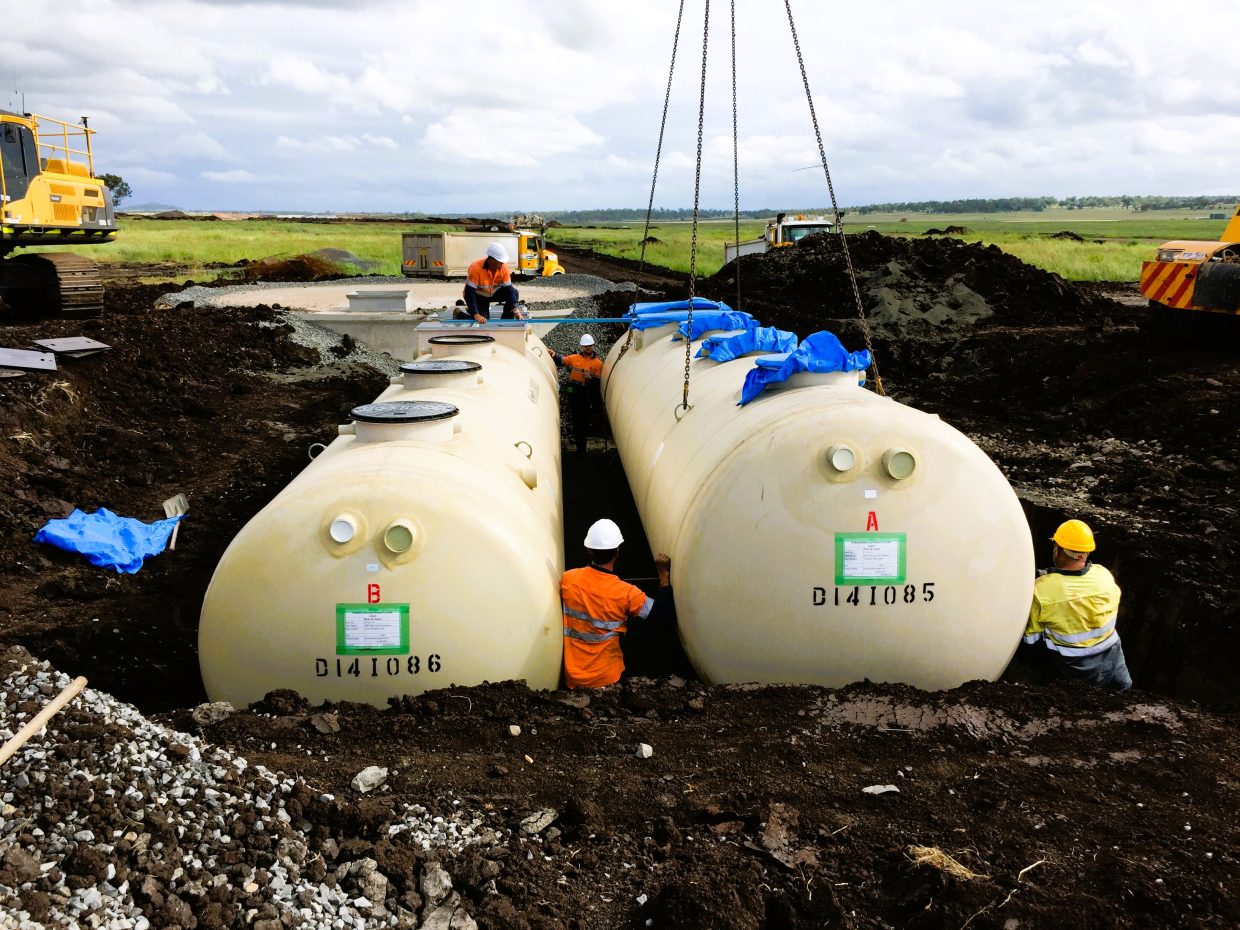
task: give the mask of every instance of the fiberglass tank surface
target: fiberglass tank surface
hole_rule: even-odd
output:
[[[1032,544],[1020,503],[997,467],[965,436],[937,418],[881,397],[858,385],[857,372],[800,373],[741,408],[736,405],[752,358],[723,363],[697,358],[691,362],[691,409],[677,420],[684,379],[684,342],[672,340],[674,325],[635,332],[626,352],[621,339],[609,356],[604,374],[606,403],[616,441],[652,548],[670,553],[681,639],[696,670],[709,683],[756,681],[840,686],[864,679],[937,689],[1000,676],[1019,642],[1030,604],[1034,572]]]
[[[523,678],[533,688],[553,688],[558,684],[562,633],[558,583],[563,566],[557,406],[554,376],[540,344],[522,334],[496,333],[496,341],[442,347],[415,360],[377,403],[356,408],[354,428],[339,437],[237,535],[218,565],[204,602],[199,638],[201,670],[209,698],[247,705],[275,688],[292,688],[313,702],[349,700],[384,706],[390,697],[460,684]]]

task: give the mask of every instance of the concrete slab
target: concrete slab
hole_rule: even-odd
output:
[[[213,306],[253,307],[262,304],[279,304],[283,307],[315,313],[332,313],[347,312],[349,307],[348,293],[393,290],[394,284],[352,284],[346,281],[323,284],[293,284],[283,287],[228,288],[221,293],[206,295],[197,302]],[[409,305],[414,313],[418,309],[436,310],[452,306],[461,297],[464,285],[461,281],[431,281],[409,279],[398,286],[410,289]],[[518,282],[522,298],[528,303],[548,300],[581,299],[591,295],[586,289],[542,285],[537,281]]]

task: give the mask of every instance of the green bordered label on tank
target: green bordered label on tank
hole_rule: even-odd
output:
[[[404,655],[409,653],[409,626],[410,608],[408,604],[336,604],[336,655]]]
[[[906,533],[835,533],[835,582],[836,586],[855,585],[890,585],[904,583],[906,576]]]

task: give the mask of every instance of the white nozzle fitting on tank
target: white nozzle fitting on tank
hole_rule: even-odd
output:
[[[830,446],[826,453],[827,464],[836,472],[846,472],[852,469],[856,463],[856,453],[850,446],[842,444]]]
[[[338,425],[338,435],[343,436],[356,435],[356,423],[348,423]]]
[[[904,480],[911,476],[917,467],[917,458],[910,450],[898,447],[893,447],[884,454],[882,460],[884,468],[890,477],[897,480]]]
[[[357,520],[349,514],[341,514],[332,520],[329,527],[329,535],[333,541],[339,544],[346,544],[353,540],[357,531]]]

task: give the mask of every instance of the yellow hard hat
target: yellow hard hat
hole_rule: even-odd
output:
[[[1052,540],[1063,549],[1075,552],[1091,552],[1095,550],[1096,546],[1093,532],[1087,524],[1080,520],[1070,519],[1061,524],[1056,530]]]

